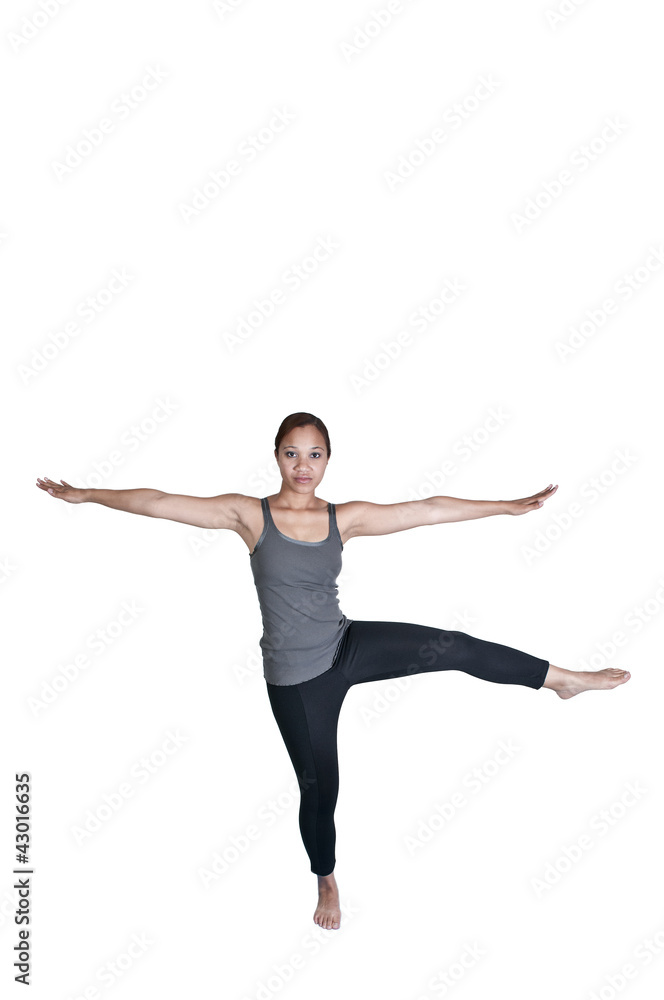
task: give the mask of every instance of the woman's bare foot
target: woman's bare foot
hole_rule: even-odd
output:
[[[339,903],[339,894],[334,872],[327,876],[318,876],[318,884],[319,896],[318,905],[314,914],[313,921],[323,928],[330,929],[338,929],[340,925],[341,913]]]
[[[543,687],[551,688],[563,699],[568,699],[583,691],[594,689],[609,689],[624,683],[630,679],[631,673],[623,669],[607,668],[597,671],[571,671],[550,664]]]

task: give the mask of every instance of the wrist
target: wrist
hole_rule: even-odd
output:
[[[96,490],[92,488],[85,488],[81,490],[83,497],[82,502],[94,502],[94,495],[96,492]]]

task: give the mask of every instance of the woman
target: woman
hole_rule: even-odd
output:
[[[443,496],[385,505],[357,500],[335,505],[315,496],[332,453],[328,433],[322,421],[311,413],[299,412],[285,417],[275,438],[275,455],[283,481],[278,493],[262,499],[235,493],[206,498],[169,494],[153,489],[112,490],[75,488],[63,481],[37,480],[37,485],[54,497],[74,503],[92,501],[116,509],[211,528],[234,529],[247,545],[261,610],[263,670],[271,706],[300,784],[299,828],[313,871],[317,875],[319,897],[313,920],[324,929],[340,927],[339,895],[335,877],[335,808],[338,790],[337,728],[340,709],[347,691],[354,684],[439,670],[459,670],[487,681],[553,689],[563,700],[589,689],[612,688],[630,679],[629,671],[608,668],[594,672],[566,670],[525,652],[458,632],[411,623],[349,620],[339,608],[336,585],[343,546],[352,537],[392,533],[419,526],[504,514],[520,515],[540,508],[558,488],[552,485],[530,497],[511,501],[476,501]]]

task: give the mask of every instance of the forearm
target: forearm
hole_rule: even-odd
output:
[[[99,489],[87,489],[86,502],[98,503],[111,508],[137,514],[149,516],[155,516],[155,501],[165,495],[162,491],[148,488],[138,488],[123,490]]]
[[[434,511],[432,524],[439,523],[461,521],[480,518],[498,514],[506,513],[505,501],[473,500],[444,496],[435,496],[428,499]]]

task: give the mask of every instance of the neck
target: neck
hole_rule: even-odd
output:
[[[313,491],[302,492],[292,489],[292,487],[282,484],[280,491],[274,496],[273,500],[276,505],[296,510],[319,509],[321,505],[322,501],[316,497]]]

